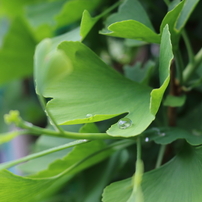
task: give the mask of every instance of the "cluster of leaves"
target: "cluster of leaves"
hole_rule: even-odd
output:
[[[0,165],[0,198],[2,202],[11,201],[32,202],[73,201],[94,202],[102,200],[104,202],[171,202],[197,202],[202,200],[202,193],[200,189],[202,182],[201,176],[202,168],[202,129],[200,124],[202,68],[202,50],[199,43],[195,44],[195,38],[201,42],[201,37],[197,32],[197,24],[195,34],[189,32],[189,21],[197,22],[197,17],[200,13],[201,5],[198,0],[191,0],[158,1],[154,3],[146,0],[141,3],[137,0],[128,0],[111,2],[98,0],[85,1],[81,0],[33,0],[28,2],[21,0],[14,2],[6,0],[0,0],[0,18],[4,32],[0,36],[1,47],[0,52],[0,84],[6,86],[1,89],[9,89],[13,86],[9,83],[15,79],[24,79],[33,75],[36,93],[50,123],[46,128],[41,128],[24,121],[20,116],[18,111],[12,111],[4,117],[7,124],[15,124],[21,130],[11,132],[0,131],[0,143],[5,143],[19,135],[31,134],[40,136],[35,144],[33,153],[23,158]],[[32,110],[31,122],[41,119],[43,115],[33,94],[27,103]],[[15,175],[6,169],[26,161],[27,162],[17,167],[27,175],[25,176]],[[14,97],[4,95],[2,106],[6,99],[20,97],[19,90]],[[29,118],[26,112],[27,108],[23,105],[22,115]],[[145,58],[137,62],[140,54]],[[188,35],[192,37],[194,41],[189,41]],[[196,12],[191,16],[196,6]],[[184,29],[186,25],[189,34]]]

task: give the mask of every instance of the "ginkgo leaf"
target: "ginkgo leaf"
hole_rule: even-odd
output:
[[[161,88],[152,90],[151,88],[129,80],[108,66],[86,46],[79,42],[62,42],[58,47],[57,51],[61,53],[70,62],[64,63],[64,71],[59,71],[57,64],[61,64],[52,58],[51,62],[43,59],[47,57],[43,49],[46,47],[40,44],[36,52],[35,74],[36,84],[40,87],[41,93],[44,97],[54,98],[48,102],[47,107],[54,117],[58,124],[64,125],[69,124],[75,124],[93,122],[99,121],[111,118],[121,114],[128,113],[127,118],[130,120],[127,128],[120,126],[120,122],[112,126],[107,132],[109,135],[126,137],[138,135],[145,130],[154,119],[159,107],[164,92],[169,82],[169,69],[172,58],[172,46],[170,40],[170,36],[167,25],[163,32],[160,53],[160,67],[159,71],[161,84]],[[57,69],[53,79],[47,78],[47,72],[55,68]],[[60,82],[55,78],[59,78]],[[46,85],[46,89],[42,87]],[[50,49],[49,51],[55,51]]]
[[[147,141],[147,142],[152,141],[156,142],[155,143],[164,145],[169,144],[179,139],[185,139],[190,145],[194,145],[194,146],[202,144],[202,135],[200,132],[194,131],[192,133],[189,131],[182,128],[176,127],[162,127],[158,128],[154,127],[156,128],[152,128],[145,132],[144,136]]]
[[[186,145],[180,153],[168,163],[159,168],[146,173],[143,175],[142,188],[144,196],[144,202],[191,202],[198,202],[202,200],[202,194],[201,190],[202,182],[202,178],[201,174],[202,170],[202,148],[194,148],[190,146]],[[132,192],[132,177],[127,179],[113,183],[104,189],[102,202],[127,202]]]

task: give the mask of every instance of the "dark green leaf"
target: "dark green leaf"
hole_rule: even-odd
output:
[[[33,58],[35,47],[36,44],[29,31],[25,23],[22,19],[16,19],[12,24],[9,30],[4,39],[4,42],[2,47],[0,50],[0,72],[1,70],[0,79],[0,85],[6,82],[10,81],[14,79],[30,76],[33,71]]]
[[[182,12],[181,12],[176,25],[176,29],[180,31],[185,25],[194,9],[199,1],[200,0],[185,0],[184,6],[183,7]]]
[[[143,177],[142,187],[144,196],[144,202],[191,202],[198,202],[202,200],[202,194],[201,190],[202,182],[202,174],[201,176],[202,168],[202,148],[193,148],[187,145],[186,145],[180,153],[168,163],[161,167],[152,171],[145,173]],[[125,180],[113,183],[105,188],[103,195],[103,202],[126,202],[130,196],[132,192],[132,188],[131,184],[132,178],[130,178]]]
[[[176,96],[168,95],[163,103],[164,105],[164,106],[179,107],[183,105],[184,105],[186,98],[186,96],[185,95],[181,96]]]

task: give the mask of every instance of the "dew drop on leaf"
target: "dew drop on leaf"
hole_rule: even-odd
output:
[[[159,136],[163,137],[167,134],[164,133],[160,133]]]
[[[93,115],[92,114],[86,114],[86,119],[87,117],[90,121],[93,117]]]
[[[125,129],[129,128],[132,124],[132,121],[128,118],[123,118],[118,121],[118,125],[120,129]]]
[[[145,142],[149,142],[149,137],[146,137],[145,140]]]

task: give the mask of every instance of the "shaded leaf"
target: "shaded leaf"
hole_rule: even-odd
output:
[[[181,12],[177,22],[176,27],[177,30],[181,30],[185,25],[194,9],[199,1],[200,0],[185,0],[184,6],[183,7],[182,12]]]
[[[105,23],[105,27],[107,27],[112,24],[118,22],[128,20],[134,20],[139,22],[143,24],[152,30],[154,30],[154,29],[147,14],[145,10],[139,2],[140,1],[134,0],[125,0],[119,7],[118,12],[111,15],[106,19]]]
[[[182,128],[176,127],[164,127],[160,128],[153,128],[144,133],[146,138],[147,138],[147,142],[150,141],[155,141],[155,143],[164,145],[169,144],[179,139],[184,139],[190,144],[196,146],[194,145],[198,145],[202,144],[202,133],[195,131],[192,132],[192,133]]]
[[[134,39],[142,41],[144,41],[152,43],[160,43],[160,39],[159,35],[155,33],[152,25],[144,9],[140,3],[136,0],[127,0],[123,2],[123,3],[119,8],[118,13],[113,14],[106,19],[105,26],[106,28],[99,32],[102,34],[118,37]]]
[[[162,21],[160,28],[160,33],[162,33],[163,29],[167,23],[169,26],[169,31],[170,29],[172,43],[175,49],[176,48],[177,48],[178,43],[180,36],[180,32],[175,28],[176,26],[177,21],[179,16],[180,15],[185,1],[181,1],[181,2],[165,15],[164,19]]]
[[[26,202],[28,201],[33,202],[37,201],[45,194],[47,190],[63,176],[67,179],[66,180],[70,178],[74,174],[104,159],[111,154],[112,150],[111,148],[107,150],[102,150],[105,148],[105,144],[100,141],[94,141],[89,143],[75,147],[72,152],[70,152],[67,156],[60,160],[56,160],[55,162],[50,165],[49,169],[40,172],[33,177],[23,177],[17,176],[5,170],[0,170],[0,197],[2,202],[10,201],[14,201],[19,202],[19,201]],[[12,191],[12,194],[9,192]],[[91,148],[89,151],[89,147]],[[95,156],[92,155],[95,154]]]
[[[30,27],[34,33],[36,39],[39,41],[47,37],[52,37],[54,34],[54,30],[56,26],[56,22],[54,18],[60,11],[61,10],[63,5],[65,2],[62,0],[58,1],[50,2],[42,2],[31,4],[30,3],[27,7],[26,5],[25,13],[26,19],[30,25]]]
[[[168,95],[163,103],[164,106],[179,107],[184,105],[186,98],[186,96],[185,95],[181,96],[176,96]]]
[[[86,10],[91,11],[93,10],[100,5],[102,1],[100,0],[82,1],[84,0],[69,0],[71,1],[67,1],[63,6],[61,11],[55,18],[55,19],[57,22],[57,26],[59,27],[70,24],[81,19],[83,11]],[[73,11],[75,12],[72,12]]]
[[[142,187],[144,196],[144,202],[181,202],[197,202],[202,200],[201,185],[202,187],[202,178],[201,174],[202,170],[202,148],[194,148],[186,145],[180,153],[174,158],[169,162],[161,167],[152,171],[145,173],[143,177]],[[130,196],[132,189],[131,182],[132,178],[113,183],[105,188],[103,195],[103,202],[126,202]]]
[[[154,67],[154,61],[153,63],[150,59],[142,68],[141,63],[137,62],[134,66],[130,66],[126,65],[124,67],[124,73],[126,77],[130,79],[139,83],[148,84],[151,74],[152,71]]]
[[[36,43],[32,37],[26,25],[22,19],[16,19],[12,24],[9,30],[4,39],[4,41],[3,45],[0,50],[0,72],[1,70],[0,79],[0,85],[6,82],[10,81],[14,79],[26,77],[31,75],[33,70],[33,57]]]

